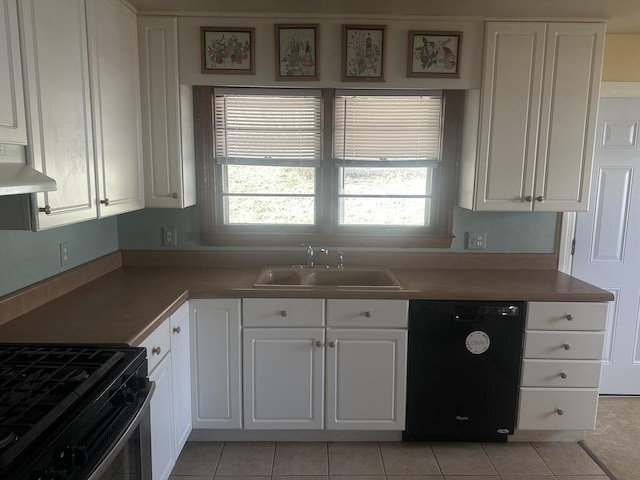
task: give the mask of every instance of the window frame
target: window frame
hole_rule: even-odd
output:
[[[323,115],[322,160],[316,176],[316,202],[317,226],[267,225],[245,226],[223,225],[223,207],[215,200],[222,197],[222,165],[217,164],[214,158],[214,86],[193,86],[195,128],[195,150],[198,173],[197,177],[198,201],[200,212],[200,238],[203,246],[298,246],[303,243],[327,246],[338,246],[424,248],[450,248],[454,237],[452,233],[456,167],[460,154],[464,90],[442,90],[443,111],[442,116],[443,133],[439,171],[440,181],[434,183],[434,198],[439,199],[434,226],[428,229],[418,227],[342,226],[337,223],[338,207],[338,187],[340,160],[333,159],[333,102],[335,89],[322,89],[323,105]]]

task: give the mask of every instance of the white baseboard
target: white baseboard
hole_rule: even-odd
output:
[[[582,440],[584,435],[584,431],[544,431],[522,430],[516,430],[513,435],[508,437],[508,442],[573,442]]]
[[[206,429],[194,429],[189,436],[189,441],[285,441],[304,442],[319,441],[323,442],[338,441],[402,441],[402,431],[327,431],[323,430],[315,431],[302,430],[298,431],[292,430],[228,430]]]

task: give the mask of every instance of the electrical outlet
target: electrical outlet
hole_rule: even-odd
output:
[[[65,266],[69,265],[70,259],[68,242],[62,242],[64,243],[60,243],[59,247],[60,255],[60,264],[61,266]]]
[[[486,240],[487,234],[479,232],[467,232],[467,243],[466,248],[470,250],[486,250]]]
[[[177,227],[162,227],[162,245],[166,247],[177,247]]]

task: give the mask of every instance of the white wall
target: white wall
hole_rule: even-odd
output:
[[[180,83],[190,85],[263,86],[370,88],[480,89],[484,36],[484,21],[447,21],[400,19],[387,17],[367,18],[342,18],[335,16],[297,18],[267,17],[263,16],[257,17],[180,17],[178,25],[179,33],[179,55]],[[255,27],[256,59],[256,75],[201,74],[200,26]],[[320,81],[275,81],[275,56],[274,25],[278,23],[316,23],[320,25],[319,43],[320,49]],[[387,49],[386,82],[341,82],[341,48],[343,24],[387,25]],[[463,31],[460,64],[460,79],[406,78],[409,30],[432,31]]]

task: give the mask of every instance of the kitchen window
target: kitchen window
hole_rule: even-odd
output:
[[[462,93],[441,91],[270,89],[194,87],[196,118],[196,152],[199,164],[199,203],[201,207],[201,238],[204,245],[295,245],[306,243],[328,245],[449,247],[452,239],[453,175],[459,151]]]

